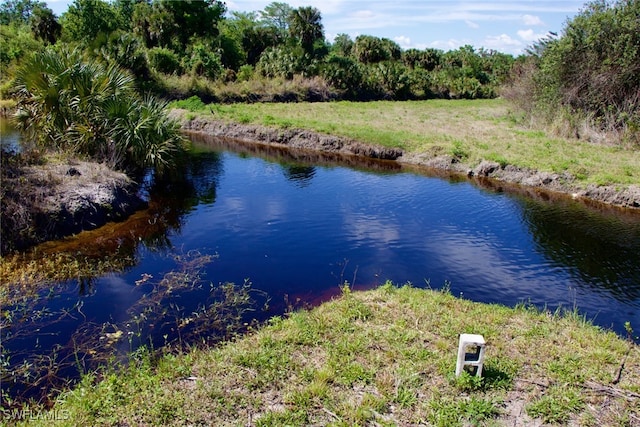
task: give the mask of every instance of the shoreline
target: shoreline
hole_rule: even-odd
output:
[[[570,174],[545,172],[484,160],[474,167],[448,154],[444,155],[432,152],[407,152],[401,149],[385,147],[348,138],[297,128],[280,129],[261,125],[236,123],[192,114],[186,110],[173,109],[168,116],[178,122],[185,133],[233,139],[249,144],[332,154],[392,162],[401,167],[425,168],[437,174],[455,175],[493,191],[508,191],[546,200],[575,200],[596,209],[633,215],[640,212],[640,185],[579,186]],[[39,209],[31,209],[38,226],[26,240],[14,242],[14,249],[2,247],[3,256],[15,250],[22,251],[49,240],[58,239],[103,226],[111,221],[120,221],[146,206],[133,189],[133,183],[123,174],[115,171],[107,172],[104,165],[76,161],[70,164],[53,167],[36,166],[29,168],[27,179],[35,188],[41,187],[46,180],[52,181],[52,188],[49,192],[35,191],[33,205]],[[26,215],[23,208],[19,214]],[[78,171],[78,176],[71,172]]]
[[[137,193],[138,185],[122,172],[115,171],[103,164],[76,160],[61,161],[40,165],[32,165],[23,167],[3,178],[3,208],[6,214],[3,228],[2,256],[27,251],[44,242],[60,239],[85,231],[99,228],[111,222],[124,220],[137,211],[148,207],[148,203],[140,198]]]
[[[462,162],[450,155],[437,155],[433,153],[406,152],[401,149],[384,147],[359,141],[353,139],[320,133],[309,130],[292,128],[280,129],[260,125],[235,123],[201,116],[194,117],[187,110],[173,109],[169,116],[179,122],[184,132],[236,139],[245,142],[272,146],[365,157],[373,159],[394,161],[404,165],[412,165],[466,176],[482,185],[482,181],[491,180],[489,187],[495,187],[498,182],[521,188],[522,192],[529,193],[533,190],[564,195],[591,205],[598,203],[617,208],[622,208],[640,212],[640,186],[636,185],[621,186],[617,185],[598,186],[591,184],[584,187],[577,184],[575,178],[567,173],[543,172],[485,160],[474,166]]]
[[[183,424],[234,425],[240,420],[248,420],[247,425],[379,425],[549,425],[582,425],[585,420],[602,425],[621,425],[640,416],[638,388],[640,353],[637,345],[575,316],[534,310],[525,305],[513,308],[456,298],[447,291],[398,286],[388,282],[375,289],[359,293],[343,286],[341,295],[310,310],[293,311],[243,335],[213,347],[194,346],[186,352],[155,357],[148,353],[126,368],[85,375],[82,381],[58,399],[45,415],[63,414],[60,420],[46,419],[35,425],[68,425],[70,419],[77,425]],[[488,344],[482,377],[454,376],[459,332],[470,331],[481,334]],[[28,410],[45,411],[45,407],[33,405]]]

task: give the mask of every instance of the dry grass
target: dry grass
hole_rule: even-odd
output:
[[[460,300],[444,292],[386,285],[373,291],[353,293],[346,288],[342,297],[310,311],[292,313],[286,319],[274,318],[267,327],[214,349],[196,349],[184,355],[163,357],[155,367],[143,360],[122,374],[107,373],[97,386],[89,376],[55,405],[53,414],[66,414],[60,425],[349,425],[537,425],[541,422],[577,425],[636,425],[640,420],[640,348],[592,325],[571,312],[564,316],[539,312],[524,306],[515,309]],[[454,378],[458,333],[482,333],[488,343],[484,374],[481,381],[467,374]],[[615,381],[624,360],[620,381]]]
[[[201,77],[162,75],[161,84],[163,94],[175,98],[181,99],[194,95],[206,100],[212,100],[223,103],[250,102],[291,102],[314,101],[328,101],[335,98],[339,95],[320,77],[307,78],[297,75],[293,79],[275,78],[259,78],[246,81],[234,81],[230,82],[212,81]]]

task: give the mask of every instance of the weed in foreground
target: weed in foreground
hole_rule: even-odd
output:
[[[553,386],[548,389],[546,393],[526,407],[527,414],[535,418],[540,418],[546,423],[567,423],[573,414],[583,408],[584,402],[579,391],[575,387],[557,386]]]

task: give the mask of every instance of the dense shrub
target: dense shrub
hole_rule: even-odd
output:
[[[399,59],[401,54],[401,50],[398,45],[390,40],[367,35],[361,35],[356,38],[353,48],[353,55],[358,61],[367,64],[375,63],[395,59]]]
[[[193,75],[204,76],[212,80],[215,80],[223,76],[224,67],[223,67],[221,57],[219,53],[211,49],[211,47],[201,43],[199,43],[192,46],[190,54],[185,63],[185,69],[189,69]]]
[[[621,126],[632,120],[639,124],[640,94],[640,0],[626,0],[618,3],[613,7],[609,7],[603,2],[592,3],[566,27],[564,36],[549,46],[543,57],[541,68],[551,81],[550,90],[554,90],[562,103],[572,108],[590,113],[605,124],[612,126]]]
[[[414,49],[409,49],[403,52],[401,57],[405,65],[411,68],[421,68],[428,71],[433,71],[436,67],[440,65],[441,58],[443,54],[440,50],[432,48],[428,48],[424,50]]]
[[[104,59],[109,63],[115,63],[120,67],[132,73],[140,82],[144,82],[149,79],[150,73],[143,43],[131,33],[121,32],[114,32],[108,37],[107,41],[99,50],[96,54]]]
[[[408,71],[401,63],[393,61],[384,61],[386,62],[381,62],[371,67],[373,77],[376,82],[378,82],[381,92],[385,94],[385,98],[396,99],[406,99],[410,97],[410,81]]]
[[[331,55],[325,62],[321,68],[321,76],[331,85],[337,89],[343,91],[350,97],[355,96],[360,88],[363,80],[363,74],[362,65],[350,57]]]
[[[38,51],[44,48],[43,42],[35,39],[26,24],[13,23],[9,25],[0,24],[0,38],[3,42],[0,42],[0,69],[5,73],[8,66],[12,63],[17,62],[28,54]]]
[[[150,67],[156,71],[166,74],[179,74],[182,69],[179,57],[171,49],[155,47],[148,50],[147,54]]]
[[[41,146],[54,148],[108,162],[115,167],[125,168],[130,170],[151,167],[161,172],[171,168],[182,148],[183,140],[178,130],[178,125],[166,117],[165,104],[152,98],[140,98],[134,90],[133,77],[114,65],[107,66],[95,61],[86,62],[78,51],[59,51],[48,49],[29,59],[18,69],[16,79],[16,92],[18,96],[17,122],[30,139],[38,142]]]
[[[264,51],[261,55],[255,70],[262,76],[271,78],[280,77],[287,79],[292,79],[294,75],[302,73],[310,61],[304,54],[293,49],[280,47],[276,48],[270,48]]]
[[[562,36],[544,40],[530,50],[531,59],[514,69],[515,74],[507,94],[519,104],[525,104],[525,99],[531,99],[535,106],[529,112],[551,121],[562,115],[568,119],[563,126],[569,133],[579,136],[585,124],[601,131],[614,131],[637,143],[640,126],[640,33],[639,28],[640,0],[622,0],[611,3],[599,0],[588,4],[580,13],[567,23]]]
[[[253,66],[246,64],[241,66],[236,74],[236,80],[241,81],[247,81],[252,79],[254,75],[254,71],[255,71]]]

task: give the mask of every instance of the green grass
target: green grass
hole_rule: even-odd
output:
[[[378,145],[401,148],[412,154],[429,156],[448,154],[457,157],[466,164],[474,166],[484,159],[496,161],[503,165],[510,164],[542,171],[561,173],[567,171],[577,178],[581,184],[640,184],[640,155],[637,150],[590,143],[583,140],[561,138],[543,130],[526,128],[515,117],[506,101],[496,99],[492,100],[439,100],[396,102],[390,101],[368,102],[282,103],[265,103],[198,106],[190,110],[222,120],[284,128],[298,128],[350,138]]]
[[[446,291],[421,290],[407,286],[398,288],[388,283],[375,290],[356,293],[344,287],[342,296],[311,310],[274,318],[266,326],[214,348],[194,348],[186,353],[153,359],[148,353],[138,352],[129,367],[120,372],[109,369],[86,376],[76,388],[61,395],[49,416],[57,420],[31,420],[30,425],[249,425],[264,426],[297,425],[424,425],[447,426],[480,425],[515,425],[512,413],[519,413],[519,423],[533,423],[534,418],[548,423],[584,425],[633,425],[640,417],[640,348],[610,332],[601,330],[574,313],[566,315],[538,311],[525,305],[513,309],[455,298]],[[459,333],[482,333],[487,341],[484,377],[454,376]],[[611,382],[624,359],[624,368],[620,382],[612,386]],[[30,413],[39,413],[39,408],[33,406]]]

